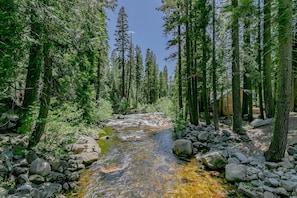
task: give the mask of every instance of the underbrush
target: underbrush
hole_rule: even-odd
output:
[[[158,100],[155,104],[151,104],[142,106],[140,106],[140,111],[151,112],[149,113],[155,112],[159,112],[164,114],[165,116],[170,117],[175,117],[175,108],[171,99],[167,97],[165,97],[158,99]]]
[[[79,109],[77,105],[68,103],[63,104],[62,106],[54,110],[49,112],[45,133],[44,133],[40,142],[37,146],[36,149],[43,153],[50,153],[51,156],[60,157],[66,155],[65,146],[69,144],[75,143],[78,139],[80,135],[88,135],[94,137],[98,137],[99,133],[102,132],[102,122],[112,117],[112,109],[111,104],[107,101],[103,99],[99,99],[97,102],[92,104],[92,122],[87,122],[82,119],[83,111]]]

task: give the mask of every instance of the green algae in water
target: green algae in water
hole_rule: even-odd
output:
[[[106,152],[111,146],[114,142],[115,141],[111,138],[114,131],[114,128],[111,126],[107,126],[102,129],[105,133],[104,132],[104,136],[110,137],[107,139],[101,139],[101,136],[100,138],[97,142],[99,146],[101,149],[101,153],[106,153]]]

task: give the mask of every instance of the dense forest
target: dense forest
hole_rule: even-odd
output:
[[[49,0],[8,0],[0,2],[0,94],[1,130],[13,130],[30,136],[28,148],[34,148],[45,133],[64,131],[66,125],[70,127],[81,125],[88,126],[97,124],[111,117],[112,113],[121,114],[151,111],[162,111],[175,118],[177,129],[186,123],[198,125],[202,119],[208,125],[213,123],[217,130],[220,116],[232,116],[232,128],[235,133],[243,133],[242,120],[253,121],[255,109],[261,118],[275,118],[273,137],[270,148],[265,155],[268,160],[279,161],[285,154],[289,113],[297,108],[296,37],[296,17],[293,13],[296,8],[296,3],[289,0],[280,0],[276,2],[268,0],[261,1],[241,0],[224,1],[188,0],[181,1],[169,0],[162,0],[162,6],[157,8],[164,16],[164,32],[168,37],[168,48],[176,49],[167,59],[177,61],[174,77],[168,76],[168,68],[157,64],[155,53],[150,49],[141,49],[137,43],[133,43],[129,30],[129,20],[124,7],[119,9],[116,30],[114,34],[116,38],[115,46],[108,46],[107,17],[106,13],[108,9],[114,10],[117,6],[115,1],[77,0],[73,1]],[[226,104],[223,98],[230,93],[232,97],[227,97]],[[63,122],[64,128],[58,127]],[[141,51],[145,52],[144,58]],[[226,107],[228,112],[223,112]],[[14,122],[16,116],[18,120]]]

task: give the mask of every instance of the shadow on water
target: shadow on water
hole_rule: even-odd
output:
[[[90,198],[101,197],[153,197],[179,197],[173,194],[179,193],[178,189],[180,185],[186,185],[182,182],[185,175],[178,175],[186,167],[185,162],[178,160],[172,152],[172,132],[169,128],[171,127],[168,121],[159,114],[137,114],[124,116],[124,119],[118,120],[112,120],[107,124],[113,127],[113,132],[108,134],[111,138],[100,140],[99,145],[105,146],[104,151],[100,156],[98,161],[91,166],[89,172],[92,172],[92,176],[89,176],[88,184],[85,188],[86,192],[78,197],[86,197]],[[197,173],[197,163],[195,168],[191,167],[196,175]]]

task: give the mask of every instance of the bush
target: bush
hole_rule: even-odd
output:
[[[108,100],[101,98],[98,101],[93,103],[92,106],[93,107],[92,111],[91,118],[93,122],[104,121],[108,119],[112,118],[113,111],[112,106],[112,104]]]
[[[154,104],[149,105],[144,109],[148,112],[160,112],[164,114],[165,116],[174,117],[175,117],[175,112],[172,100],[171,99],[167,97],[165,97],[158,99],[158,101]]]

